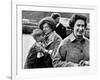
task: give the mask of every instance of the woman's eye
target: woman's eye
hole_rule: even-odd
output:
[[[80,27],[80,24],[76,25],[79,27]]]
[[[78,27],[84,27],[86,25],[77,24]]]
[[[85,27],[85,25],[82,25],[82,27]]]

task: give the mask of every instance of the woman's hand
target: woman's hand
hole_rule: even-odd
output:
[[[81,60],[79,64],[79,66],[89,66],[89,61],[87,61]]]
[[[62,66],[69,67],[73,67],[78,66],[78,64],[71,62],[67,62]]]

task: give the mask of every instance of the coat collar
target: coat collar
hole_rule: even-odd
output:
[[[53,32],[49,34],[46,42],[47,42],[47,45],[51,44],[54,40],[55,38],[56,32],[54,30]]]
[[[70,41],[72,42],[76,39],[73,33],[71,33],[70,36]]]
[[[75,33],[71,33],[70,38],[71,43],[72,42],[77,41],[77,39],[74,34]],[[84,42],[86,38],[85,39],[84,35],[81,41],[82,42]]]

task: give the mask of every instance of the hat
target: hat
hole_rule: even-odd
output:
[[[42,19],[41,19],[39,23],[39,28],[43,30],[43,26],[46,22],[52,30],[53,32],[56,28],[56,24],[54,20],[50,17],[46,17]]]
[[[54,20],[55,19],[61,16],[60,15],[59,13],[52,13],[51,16]]]

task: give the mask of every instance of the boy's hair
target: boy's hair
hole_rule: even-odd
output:
[[[35,40],[36,40],[36,38],[42,35],[43,35],[43,31],[40,29],[35,29],[34,31],[33,29],[32,35]]]

